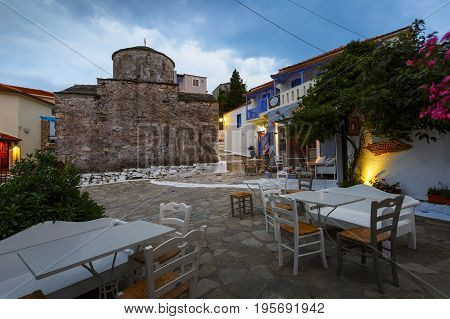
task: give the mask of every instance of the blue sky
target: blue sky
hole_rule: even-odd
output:
[[[94,84],[97,78],[106,78],[111,76],[88,62],[20,16],[3,5],[7,4],[107,71],[112,74],[111,54],[118,49],[142,44],[147,37],[147,45],[165,53],[173,58],[178,72],[208,76],[208,88],[211,92],[220,82],[227,82],[234,68],[238,68],[249,88],[268,81],[271,73],[284,66],[292,64],[321,53],[277,29],[232,0],[136,0],[132,1],[106,0],[24,0],[18,1],[0,0],[0,83],[31,87],[57,92],[74,84]],[[339,0],[294,0],[302,5],[357,32],[369,37],[389,32],[409,24],[416,18],[422,18],[443,4],[446,0]],[[244,3],[290,31],[324,50],[330,50],[360,37],[326,22],[284,0],[240,0]],[[442,34],[450,29],[450,5],[448,5],[426,21],[429,30],[438,31]]]

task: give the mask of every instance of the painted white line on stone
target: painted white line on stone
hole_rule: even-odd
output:
[[[181,188],[230,188],[249,189],[247,188],[258,189],[258,185],[236,184],[213,184],[193,183],[177,182],[165,181],[151,180],[151,183],[156,185],[169,186]]]

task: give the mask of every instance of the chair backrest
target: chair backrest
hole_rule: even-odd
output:
[[[195,291],[195,284],[197,280],[201,250],[205,237],[207,226],[205,225],[198,230],[193,230],[183,236],[172,238],[155,248],[151,246],[145,248],[145,258],[148,294],[148,298],[159,298],[173,289],[178,285],[190,281],[192,291]],[[162,287],[155,288],[155,279],[159,278],[170,272],[175,273],[179,269],[181,270],[176,276],[172,276]],[[174,257],[162,265],[153,262],[160,257],[176,250],[182,251],[182,253]]]
[[[374,248],[377,244],[377,235],[388,233],[390,234],[391,239],[395,240],[396,238],[397,229],[401,208],[403,203],[404,197],[403,195],[392,198],[388,198],[384,200],[380,201],[372,201],[371,206],[371,219],[370,223],[371,237],[371,243]]]
[[[269,206],[269,197],[271,194],[280,195],[281,193],[282,192],[278,189],[264,190],[261,182],[259,185],[259,186],[261,201],[263,206],[264,214],[266,214],[266,210]]]
[[[159,223],[163,225],[168,225],[177,228],[176,235],[186,235],[189,225],[191,212],[192,212],[192,207],[187,205],[183,203],[176,203],[172,202],[167,204],[161,203],[160,206]],[[182,219],[178,218],[177,217],[182,217]],[[177,216],[173,218],[172,216]]]
[[[293,227],[294,231],[294,236],[297,237],[299,236],[298,214],[297,207],[295,200],[291,200],[278,195],[272,194],[269,197],[269,202],[276,221],[279,229],[279,226],[284,224]],[[285,205],[289,205],[290,210],[281,207]]]
[[[302,174],[298,174],[299,188],[300,190],[304,190],[311,191],[312,189],[313,178],[313,174],[311,173],[300,173]]]

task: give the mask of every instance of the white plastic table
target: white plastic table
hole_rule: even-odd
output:
[[[88,270],[95,277],[99,280],[100,292],[100,296],[106,297],[108,293],[117,290],[117,283],[110,283],[108,287],[104,284],[102,279],[95,270],[91,262],[109,255],[114,255],[111,272],[113,274],[116,253],[128,249],[133,248],[146,242],[156,240],[161,237],[174,231],[174,229],[165,226],[143,221],[136,221],[125,224],[97,229],[56,240],[27,248],[18,252],[19,256],[37,280],[42,279],[75,267],[82,266]]]

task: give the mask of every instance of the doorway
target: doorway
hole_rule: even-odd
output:
[[[7,142],[4,142],[0,141],[0,170],[8,170],[9,168],[9,146]]]

